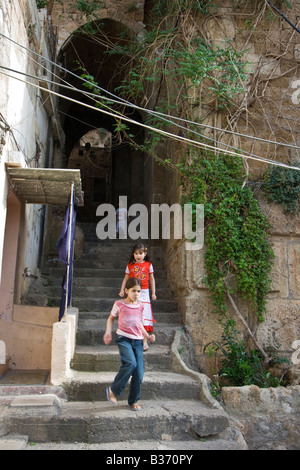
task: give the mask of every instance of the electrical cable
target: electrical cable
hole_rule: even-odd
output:
[[[225,143],[199,133],[191,129],[187,129],[187,128],[178,124],[174,123],[168,119],[162,118],[164,121],[174,125],[182,129],[186,132],[189,132],[207,140],[214,142],[218,144],[234,150],[239,151],[236,147],[234,147],[227,143]],[[81,93],[85,96],[92,98],[97,97],[97,98],[108,99],[97,94],[81,90],[73,86],[64,85],[64,84],[59,84],[58,86],[62,88]],[[41,79],[37,76],[23,72],[20,72],[16,70],[0,65],[0,68],[12,72],[20,74],[33,79],[39,80]],[[43,81],[54,85],[58,84],[54,81],[43,78]],[[247,155],[251,155],[255,156],[259,158],[259,156],[253,153],[245,152]],[[102,103],[106,108],[113,112],[114,110],[107,105],[105,105]],[[290,146],[294,148],[296,146]],[[98,101],[95,99],[96,103]],[[109,103],[111,100],[109,98]],[[286,145],[290,147],[287,143]],[[64,80],[66,84],[67,82]]]
[[[295,166],[289,165],[260,157],[258,158],[251,155],[245,155],[230,151],[217,149],[216,147],[206,144],[202,142],[194,141],[179,135],[176,135],[160,129],[154,128],[143,123],[135,121],[131,119],[126,116],[121,116],[97,107],[87,104],[66,96],[40,86],[2,72],[3,74],[22,82],[26,84],[55,95],[59,97],[86,107],[124,121],[146,128],[150,130],[182,142],[188,143],[201,148],[209,149],[214,151],[218,150],[224,153],[245,159],[250,159],[263,162],[269,164],[282,167],[296,170],[300,171],[300,168]]]
[[[109,102],[114,102],[118,104],[123,104],[118,101],[93,93],[86,91],[81,90],[72,85],[56,84],[58,83],[43,77],[43,81],[44,81],[53,85],[80,93],[87,97],[94,98],[100,98]],[[234,150],[239,152],[241,150],[232,146],[227,143],[221,142],[208,136],[206,136],[197,132],[192,129],[188,129],[185,127],[175,123],[174,122],[164,118],[161,119],[182,129],[187,132],[197,135],[207,140],[212,141],[218,144]],[[0,65],[0,68],[16,73],[21,74],[28,77],[33,79],[40,80],[40,77],[35,76],[24,72],[20,72],[16,70]],[[255,140],[262,140],[266,142],[278,145],[296,149],[300,149],[300,147],[293,145],[284,143],[280,143],[254,137]],[[253,153],[245,152],[245,154],[259,158],[259,156]],[[107,105],[103,103],[101,104],[107,108],[107,109],[113,112],[116,112]],[[132,107],[145,111],[145,109],[131,104]],[[236,133],[229,131],[230,132],[236,135]],[[64,83],[68,83],[65,79]],[[188,122],[192,123],[192,121],[188,121]],[[98,101],[95,99],[96,103]],[[223,129],[218,129],[221,131]]]
[[[125,105],[147,113],[149,113],[155,116],[164,118],[166,117],[197,126],[230,134],[254,140],[260,141],[274,145],[283,146],[296,149],[300,149],[300,147],[289,144],[279,142],[261,138],[216,127],[188,120],[178,117],[147,109],[148,108],[142,108],[129,102],[104,89],[97,84],[92,83],[87,80],[83,77],[78,76],[78,75],[45,57],[29,49],[4,35],[3,33],[0,33],[0,37],[1,36],[10,41],[34,55],[35,55],[44,60],[66,72],[87,84],[92,85],[96,88],[109,95],[118,99],[116,100],[105,97],[100,97],[103,99],[107,99],[118,104]],[[185,131],[189,130],[191,132],[196,133],[196,131],[190,130],[182,126]],[[38,64],[49,72],[54,73],[40,64]],[[177,124],[171,121],[172,124],[176,125]],[[226,143],[221,145],[227,145]],[[56,85],[58,84],[54,82]],[[200,136],[204,137],[203,135]]]
[[[272,4],[270,0],[267,0],[267,2],[271,8],[275,10],[279,15],[299,33],[300,33],[300,32],[299,28],[290,21],[276,6]]]
[[[188,142],[196,146],[198,146],[211,149],[215,151],[218,150],[228,154],[235,155],[245,159],[251,159],[265,162],[270,164],[298,170],[300,169],[280,162],[276,162],[272,160],[261,157],[250,155],[243,155],[240,153],[232,152],[224,149],[222,150],[214,146],[212,146],[179,136],[147,125],[133,120],[119,114],[116,115],[114,112],[107,112],[98,108],[88,105],[77,100],[73,100],[55,92],[23,80],[17,79],[23,82],[41,89],[49,93],[52,93],[63,98],[77,103],[87,107],[104,113],[116,118],[150,129],[151,131],[159,133],[172,138],[176,140]],[[15,44],[40,57],[56,66],[57,64],[35,52],[17,43],[4,35],[1,32],[0,35],[11,41]],[[75,76],[85,82],[90,84],[90,82],[82,77],[79,77],[72,72],[59,66],[61,68],[72,75]],[[92,84],[95,87],[115,97],[117,96],[98,86],[99,85]],[[130,103],[121,98],[122,102],[120,104]],[[273,144],[280,145],[277,141]],[[299,147],[291,146],[295,149]],[[9,76],[12,78],[17,78],[15,77]],[[161,114],[160,112],[155,114]],[[227,130],[221,130],[225,132]],[[234,134],[234,132],[230,131]]]

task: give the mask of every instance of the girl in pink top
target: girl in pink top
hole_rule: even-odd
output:
[[[140,301],[144,306],[144,311],[143,324],[145,329],[148,333],[153,332],[153,323],[156,322],[153,317],[152,305],[150,300],[149,285],[151,289],[151,300],[157,300],[156,293],[154,273],[153,265],[149,259],[147,248],[141,243],[134,246],[125,270],[125,274],[119,294],[120,298],[124,296],[124,288],[128,279],[133,278],[140,279],[142,288],[140,297]],[[144,351],[148,350],[148,345],[146,337],[144,337]]]
[[[112,329],[115,318],[118,316],[118,328],[116,332],[116,340],[119,350],[121,361],[121,367],[112,384],[106,388],[107,399],[114,404],[117,405],[117,397],[121,395],[130,377],[132,377],[129,392],[128,403],[132,410],[136,411],[141,409],[138,403],[141,395],[141,387],[144,371],[143,348],[143,337],[147,338],[151,343],[155,341],[155,335],[149,335],[143,326],[143,316],[144,306],[138,301],[141,291],[141,282],[135,278],[131,278],[126,283],[125,287],[126,297],[120,301],[116,301],[107,320],[106,330],[103,339],[106,345],[110,344],[112,337]]]

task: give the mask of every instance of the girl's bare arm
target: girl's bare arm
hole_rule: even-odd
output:
[[[151,290],[151,294],[152,300],[156,300],[157,298],[156,294],[156,290],[154,274],[152,272],[149,276],[149,281]]]
[[[103,337],[103,340],[106,345],[110,344],[110,343],[112,339],[112,330],[114,322],[115,317],[111,314],[110,314],[107,320],[106,326],[106,330]]]
[[[145,338],[152,343],[155,342],[155,335],[153,334],[149,334],[142,325],[142,332]]]
[[[125,287],[126,283],[129,278],[129,274],[125,274],[124,278],[122,282],[121,287],[119,294],[120,297],[123,297],[125,292]]]

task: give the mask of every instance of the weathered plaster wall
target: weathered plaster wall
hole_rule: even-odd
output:
[[[45,167],[48,124],[48,117],[43,104],[43,100],[37,89],[16,79],[25,80],[23,75],[2,71],[1,76],[1,94],[3,98],[0,103],[1,127],[0,177],[2,182],[0,198],[1,202],[0,209],[1,220],[5,221],[6,207],[6,201],[10,194],[5,168],[5,163],[11,163],[27,167]],[[0,32],[7,37],[0,36],[0,61],[3,66],[22,72],[36,74],[38,58],[29,54],[25,49],[20,46],[46,53],[48,47],[43,43],[47,21],[46,12],[38,13],[34,0],[24,2],[14,1],[13,2],[3,1],[0,6]],[[36,248],[39,244],[40,224],[36,222],[40,219],[40,206],[26,206],[24,219],[26,223],[21,241],[24,245],[24,254],[23,265],[30,268],[33,273],[36,269],[38,252]],[[3,237],[4,223],[0,228],[0,243]],[[4,73],[11,75],[17,78],[7,77]],[[0,244],[0,256],[2,256],[2,245]]]
[[[41,205],[26,205],[16,200],[8,181],[5,165],[9,163],[24,167],[46,167],[47,150],[51,150],[51,133],[49,133],[49,116],[46,109],[46,103],[40,92],[23,75],[1,69],[0,82],[1,91],[0,110],[0,221],[0,307],[0,337],[6,344],[6,353],[11,359],[11,365],[16,368],[48,368],[50,364],[50,346],[52,337],[51,314],[43,324],[43,312],[37,310],[33,316],[27,309],[22,320],[14,308],[15,302],[19,301],[23,290],[27,288],[30,280],[23,275],[25,267],[29,268],[32,274],[38,274],[37,269],[41,236]],[[43,78],[51,75],[51,71],[40,73],[40,59],[24,48],[43,53],[48,58],[51,54],[51,42],[48,41],[49,24],[46,10],[37,12],[35,0],[13,1],[3,0],[0,5],[0,62],[2,66],[21,72],[39,76]],[[55,320],[57,319],[57,312],[54,312]],[[29,83],[21,81],[26,79]]]

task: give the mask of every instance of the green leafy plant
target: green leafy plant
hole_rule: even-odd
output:
[[[268,232],[269,226],[267,219],[262,213],[256,200],[250,188],[243,185],[244,177],[243,165],[241,160],[235,157],[200,152],[191,164],[182,164],[180,168],[182,175],[183,194],[182,203],[204,204],[206,230],[205,235],[206,252],[205,259],[205,264],[207,275],[205,280],[210,290],[217,313],[224,315],[227,310],[226,298],[227,290],[232,291],[227,282],[230,277],[236,279],[234,291],[249,301],[260,322],[266,309],[266,297],[271,282],[270,275],[274,256]]]
[[[102,29],[103,23],[99,17],[99,13],[105,4],[101,1],[95,0],[75,0],[74,3],[69,3],[69,14],[80,12],[81,16],[85,16],[85,24],[78,26],[80,27],[75,31],[80,34],[95,35]]]
[[[49,1],[40,0],[36,0],[36,4],[38,9],[46,8],[49,2]]]
[[[299,195],[300,197],[300,170],[290,169],[277,166],[271,166],[265,176],[264,186],[264,192],[269,200],[277,203],[282,204],[284,211],[288,213],[294,213],[299,212],[300,206]],[[294,166],[298,166],[296,163]]]
[[[225,42],[223,47],[209,44],[202,38],[194,38],[188,46],[179,43],[176,48],[168,51],[166,56],[173,60],[177,65],[170,73],[175,76],[179,76],[179,80],[190,80],[191,85],[195,86],[199,86],[204,80],[208,80],[207,90],[211,96],[217,99],[218,108],[222,109],[226,106],[231,106],[235,96],[244,91],[243,83],[246,78],[247,62],[243,60],[244,51],[235,51],[229,41]]]
[[[89,16],[97,13],[97,11],[101,10],[103,7],[103,2],[96,1],[92,0],[75,0],[75,2],[71,5],[76,9],[85,15]]]
[[[192,86],[197,87],[203,84],[208,95],[217,100],[217,107],[222,110],[225,106],[230,107],[238,94],[244,92],[243,84],[246,78],[248,62],[242,59],[245,51],[235,51],[229,41],[225,42],[223,47],[211,45],[202,38],[195,38],[187,44],[176,39],[178,35],[176,28],[172,28],[149,31],[144,33],[143,42],[134,42],[123,46],[119,46],[106,52],[110,54],[123,54],[133,58],[132,64],[127,76],[116,90],[128,99],[132,98],[139,99],[147,94],[147,87],[149,83],[159,83],[164,80],[171,80],[181,86],[182,100],[190,101],[188,89]],[[176,99],[171,97],[168,101],[170,111],[171,102]]]
[[[282,380],[271,373],[268,369],[275,364],[284,360],[273,358],[267,369],[264,363],[264,359],[258,350],[252,349],[248,352],[245,340],[241,338],[241,334],[236,330],[236,322],[232,319],[228,319],[222,323],[223,328],[222,341],[208,344],[206,347],[210,354],[220,350],[224,357],[221,368],[217,376],[217,380],[218,390],[225,385],[241,386],[248,385],[256,385],[262,388],[282,386]],[[216,387],[213,387],[213,391],[216,392]],[[288,363],[285,359],[284,361]]]

